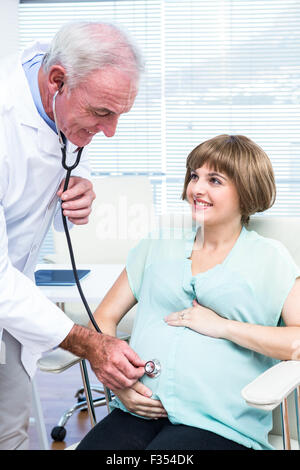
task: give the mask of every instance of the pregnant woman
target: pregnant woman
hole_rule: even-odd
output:
[[[189,203],[194,224],[193,229],[162,229],[150,235],[131,250],[124,270],[95,312],[95,318],[104,333],[115,335],[117,324],[134,304],[138,304],[130,345],[143,360],[158,358],[161,365],[161,374],[153,379],[145,375],[131,388],[114,391],[116,397],[111,404],[111,413],[95,426],[78,446],[78,450],[93,449],[229,450],[271,449],[267,435],[272,427],[272,413],[249,407],[240,396],[242,388],[278,360],[287,360],[293,357],[293,346],[300,334],[300,271],[281,242],[266,238],[246,228],[251,215],[268,209],[274,203],[276,190],[271,162],[263,150],[249,139],[243,136],[221,135],[200,144],[189,154],[182,198]]]

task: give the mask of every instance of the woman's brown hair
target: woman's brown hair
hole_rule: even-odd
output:
[[[182,200],[186,199],[186,190],[191,178],[191,171],[199,168],[206,164],[214,171],[223,172],[232,180],[236,187],[240,200],[240,207],[242,216],[241,220],[242,224],[247,224],[251,215],[257,212],[263,212],[269,208],[275,203],[276,193],[275,179],[271,162],[269,158],[261,148],[247,137],[240,135],[228,135],[224,134],[206,141],[194,148],[187,158],[186,167],[187,168],[182,196]]]

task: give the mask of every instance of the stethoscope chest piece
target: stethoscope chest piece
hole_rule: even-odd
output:
[[[161,365],[158,359],[152,359],[146,363],[144,367],[146,375],[147,375],[152,378],[155,378],[159,376],[161,371]]]

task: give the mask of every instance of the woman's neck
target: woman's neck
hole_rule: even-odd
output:
[[[242,224],[238,221],[227,225],[226,224],[210,226],[204,225],[204,229],[199,231],[198,243],[201,243],[203,249],[208,251],[213,250],[221,250],[229,246],[233,246],[235,242],[238,238],[241,232],[242,228]]]

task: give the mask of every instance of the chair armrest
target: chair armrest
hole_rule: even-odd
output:
[[[43,258],[43,262],[46,263],[52,264],[57,263],[59,263],[59,260],[57,254],[46,254]]]
[[[269,369],[257,377],[257,378],[242,389],[241,393],[248,405],[265,410],[272,410],[278,406],[300,383],[300,361],[282,361]]]
[[[45,372],[58,373],[62,372],[66,370],[70,367],[79,362],[81,359],[68,351],[62,349],[58,347],[54,350],[46,353],[38,360],[37,364],[40,370]]]

